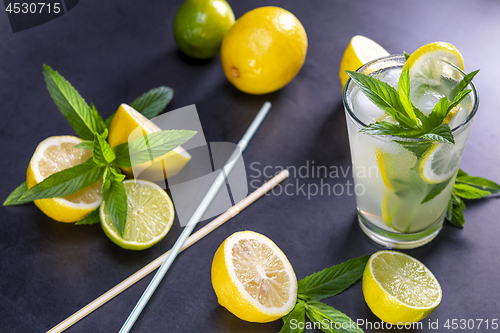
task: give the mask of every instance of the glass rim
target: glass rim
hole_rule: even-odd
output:
[[[474,104],[470,113],[466,119],[461,123],[452,129],[450,131],[454,134],[467,125],[474,117],[477,112],[479,104],[479,97],[477,91],[473,82],[471,81],[469,85],[471,87],[474,98]],[[342,92],[342,96],[344,107],[350,117],[361,130],[368,125],[361,121],[351,109],[349,104],[347,101],[347,93],[348,89],[353,82],[351,78],[349,77]],[[384,60],[393,59],[404,58],[404,54],[392,54],[394,55],[385,56],[371,61],[363,65],[356,70],[356,72],[360,72],[373,63],[378,62]],[[390,135],[381,135],[369,134],[367,135],[378,137],[383,137],[396,138],[399,140],[411,142],[420,142],[425,140],[418,138],[406,138],[398,136]],[[464,76],[467,74],[459,68],[454,66],[456,70],[460,72]]]

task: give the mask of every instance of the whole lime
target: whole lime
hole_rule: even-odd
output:
[[[225,0],[186,0],[181,6],[177,12],[173,24],[174,36],[180,50],[190,57],[201,59],[205,59],[213,57],[219,52],[223,38],[232,26],[235,20],[233,11],[229,5]]]

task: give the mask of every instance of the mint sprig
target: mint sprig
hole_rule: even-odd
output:
[[[344,291],[358,281],[362,276],[370,255],[360,257],[352,259],[308,276],[298,282],[298,292],[296,305],[290,313],[282,318],[285,324],[279,333],[302,333],[306,324],[305,319],[306,315],[316,328],[320,328],[324,332],[363,333],[352,319],[343,313],[319,301],[336,295]],[[338,329],[338,325],[346,328]],[[334,328],[337,322],[337,329]]]
[[[459,168],[446,215],[446,219],[451,223],[459,228],[463,228],[465,221],[463,210],[467,209],[463,199],[480,199],[488,196],[492,194],[500,193],[500,185],[490,180],[480,177],[474,177],[469,175]]]
[[[28,190],[26,181],[13,191],[4,202],[3,206],[21,204],[40,199],[63,197],[78,192],[102,179],[103,183],[101,189],[103,196],[103,201],[114,226],[122,237],[126,227],[127,215],[127,198],[123,181],[125,177],[118,167],[129,167],[151,161],[169,152],[190,139],[197,132],[182,130],[171,130],[158,132],[143,136],[124,144],[111,148],[107,141],[108,129],[113,116],[104,121],[93,104],[88,105],[80,95],[67,80],[49,66],[43,65],[43,72],[48,90],[58,108],[79,136],[85,140],[74,147],[82,149],[93,150],[93,157],[80,164],[53,174]],[[173,96],[173,90],[163,86],[148,91],[133,102],[132,106],[148,118],[152,118],[162,112]],[[99,223],[99,209],[96,209],[75,224],[81,225]]]

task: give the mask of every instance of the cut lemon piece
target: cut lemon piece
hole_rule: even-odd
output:
[[[111,147],[114,147],[137,137],[152,133],[161,131],[161,129],[133,108],[126,104],[121,104],[111,122],[108,141]],[[145,163],[134,167],[134,171],[130,168],[122,168],[122,170],[128,177],[133,178],[135,170],[136,175],[143,179],[154,181],[159,181],[177,175],[191,159],[191,155],[180,146],[162,156],[157,158],[151,162]]]
[[[296,303],[297,291],[297,283],[295,274],[291,265],[281,250],[268,238],[260,234],[250,231],[234,233],[224,241],[216,252],[212,265],[212,284],[220,304],[241,319],[252,322],[269,322],[279,319],[291,311]]]
[[[144,250],[154,245],[166,236],[172,225],[174,218],[174,207],[167,193],[160,187],[156,184],[148,181],[140,180],[125,180],[124,184],[127,195],[127,202],[128,206],[127,215],[127,221],[123,237],[120,236],[112,223],[104,202],[101,206],[100,211],[101,225],[106,235],[116,244],[123,248],[133,250]]]
[[[72,136],[55,136],[43,140],[38,146],[30,162],[27,172],[27,187],[31,188],[53,174],[82,163],[93,156],[92,150],[79,149],[73,147],[83,141],[79,138]],[[74,194],[61,198],[55,198],[35,200],[34,204],[48,216],[57,221],[64,222],[74,222],[79,220],[94,210],[98,208],[101,202],[102,198],[100,191],[103,182],[99,181],[94,184]]]
[[[384,48],[374,41],[366,37],[360,35],[356,35],[351,40],[345,51],[341,62],[339,76],[343,89],[349,77],[345,71],[346,70],[354,71],[370,61],[389,55],[389,54]]]
[[[382,320],[395,325],[418,322],[433,312],[440,303],[442,298],[442,290],[439,283],[430,270],[419,261],[408,255],[394,251],[379,251],[372,255],[367,264],[363,276],[363,292],[366,303],[375,315]]]
[[[433,145],[425,154],[422,158],[419,169],[420,176],[426,183],[435,184],[445,181],[454,175],[460,164],[462,154],[464,149],[456,149],[455,145],[441,143]]]
[[[464,70],[464,61],[460,52],[451,44],[444,42],[434,42],[425,45],[416,50],[409,58],[404,65],[403,70],[409,66],[410,81],[418,80],[420,84],[425,84],[433,86],[440,85],[441,76],[446,76],[457,81],[461,79],[455,76],[459,74],[457,71],[452,68],[446,63],[450,63]]]

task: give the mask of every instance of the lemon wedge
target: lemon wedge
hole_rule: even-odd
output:
[[[161,129],[143,115],[127,104],[121,104],[111,122],[108,141],[111,147],[117,146],[139,136],[161,131]],[[191,159],[191,155],[180,146],[166,154],[153,160],[153,161],[141,164],[132,168],[122,168],[122,171],[130,178],[134,178],[134,170],[137,176],[140,175],[140,178],[152,181],[159,181],[177,175]],[[138,127],[142,131],[135,131]]]
[[[31,188],[53,174],[82,163],[93,156],[92,151],[73,147],[83,141],[79,138],[72,136],[55,136],[43,140],[38,146],[30,162],[27,172],[27,187]],[[74,222],[79,220],[94,210],[98,208],[101,202],[102,198],[100,191],[103,181],[99,181],[94,184],[74,194],[61,198],[55,198],[35,200],[34,204],[48,216],[57,221],[64,222]]]
[[[356,35],[351,40],[345,51],[341,62],[339,75],[343,89],[349,78],[345,70],[349,70],[354,71],[370,61],[386,56],[390,55],[384,48],[374,41],[366,37],[360,35]]]
[[[269,322],[279,319],[291,311],[295,305],[297,294],[297,283],[295,274],[291,265],[281,250],[268,238],[260,234],[250,231],[234,233],[224,241],[215,254],[212,266],[212,283],[220,304],[241,319],[252,322]]]
[[[371,256],[365,268],[363,279],[363,292],[366,303],[375,315],[382,320],[395,325],[418,322],[434,311],[440,303],[442,298],[442,290],[438,281],[429,269],[419,261],[408,255],[395,251],[379,251]]]

